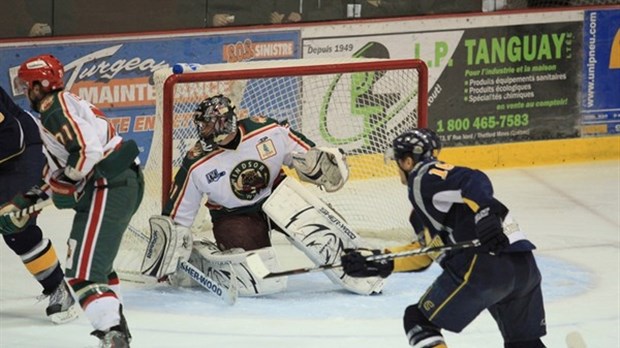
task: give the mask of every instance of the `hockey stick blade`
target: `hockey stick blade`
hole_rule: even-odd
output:
[[[270,272],[264,265],[258,254],[251,254],[245,259],[248,265],[254,274],[264,279],[299,274],[322,271],[329,269],[342,267],[340,264],[329,264],[313,267],[294,269],[286,271],[274,272]]]
[[[223,286],[206,275],[196,267],[188,262],[183,261],[178,264],[178,270],[187,274],[190,278],[228,304],[233,305],[235,304],[238,296],[238,291],[237,278],[230,265],[231,281],[229,288]]]
[[[480,246],[479,239],[469,241],[456,243],[450,245],[425,247],[418,249],[394,253],[380,254],[367,256],[366,260],[370,261],[383,260],[391,260],[398,258],[453,250],[475,247]],[[263,279],[307,273],[327,270],[330,269],[343,267],[341,264],[326,264],[313,267],[301,268],[277,272],[271,272],[258,266],[258,262],[252,262],[251,258],[255,255],[248,256],[248,264],[257,275],[262,276]]]
[[[24,216],[24,215],[28,215],[40,211],[53,203],[51,199],[47,199],[39,202],[35,204],[22,209],[21,210],[13,211],[6,213],[3,216],[15,217],[20,218]]]

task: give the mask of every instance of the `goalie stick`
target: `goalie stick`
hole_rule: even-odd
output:
[[[440,252],[463,249],[467,248],[480,246],[479,239],[469,241],[456,243],[455,244],[440,246],[429,246],[418,249],[399,252],[374,255],[370,255],[364,258],[368,261],[391,260],[397,258]],[[314,267],[301,268],[277,272],[269,272],[255,257],[255,255],[250,255],[247,259],[248,264],[256,274],[263,278],[269,278],[307,273],[327,270],[330,269],[342,267],[342,264],[327,264]]]
[[[193,280],[198,284],[215,295],[229,305],[235,305],[238,295],[238,290],[237,277],[232,275],[230,284],[228,288],[223,286],[211,278],[207,276],[198,268],[186,261],[180,261],[178,265],[177,270],[184,272]],[[129,231],[148,243],[150,238],[142,231],[128,224]],[[229,265],[231,274],[235,274],[231,265]]]
[[[41,211],[43,209],[48,206],[52,204],[53,202],[50,198],[43,200],[35,204],[24,208],[20,210],[13,211],[3,214],[3,216],[14,217],[20,218],[26,215]]]

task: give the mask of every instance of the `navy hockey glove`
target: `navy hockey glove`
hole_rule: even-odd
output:
[[[475,229],[481,244],[480,249],[490,252],[497,252],[509,245],[509,240],[506,234],[504,233],[501,218],[492,211],[490,207],[486,207],[479,210],[475,217],[475,221],[476,225]]]
[[[341,263],[343,267],[344,273],[352,277],[360,278],[363,277],[370,277],[379,276],[383,278],[387,277],[392,273],[394,266],[393,260],[388,260],[370,261],[366,260],[366,256],[381,254],[382,252],[376,249],[372,250],[366,249],[345,249],[344,253],[341,257]]]

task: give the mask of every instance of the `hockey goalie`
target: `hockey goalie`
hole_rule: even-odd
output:
[[[167,276],[173,285],[190,286],[192,281],[176,268],[180,261],[187,261],[224,286],[235,276],[240,296],[257,296],[283,291],[286,287],[286,277],[261,279],[247,266],[246,257],[256,253],[269,271],[279,271],[279,264],[270,237],[272,231],[283,233],[290,242],[317,265],[339,262],[343,249],[366,247],[362,240],[331,207],[313,194],[295,179],[286,177],[283,166],[293,169],[301,181],[314,184],[328,192],[338,191],[347,181],[349,174],[345,156],[339,149],[318,147],[302,134],[275,120],[261,116],[253,116],[238,120],[232,101],[221,94],[204,99],[195,109],[193,119],[200,135],[199,141],[186,155],[178,172],[161,216],[151,217],[151,240],[142,264],[142,273],[160,278]],[[325,272],[331,281],[354,293],[367,295],[381,292],[384,282],[380,277],[354,278],[347,276],[339,269],[333,269]],[[205,197],[211,220],[214,240],[193,240],[190,229]]]

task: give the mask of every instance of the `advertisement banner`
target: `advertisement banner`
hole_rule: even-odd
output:
[[[586,135],[603,134],[620,134],[620,10],[608,10],[606,11],[585,11],[584,18],[584,52],[582,82],[582,99],[581,103],[582,125],[582,134]]]
[[[299,57],[299,31],[274,31],[261,33],[240,33],[221,35],[181,36],[120,38],[116,40],[83,40],[71,42],[49,41],[15,47],[0,47],[0,70],[5,72],[0,78],[0,84],[8,91],[13,91],[14,100],[24,108],[30,110],[27,99],[17,93],[12,83],[20,64],[27,58],[41,54],[52,54],[64,63],[66,89],[101,108],[120,133],[137,141],[141,151],[140,158],[143,162],[148,158],[153,132],[156,96],[155,88],[150,81],[153,72],[162,68],[168,68],[178,62],[189,62],[203,64],[209,64],[256,60],[290,59]],[[219,91],[204,91],[208,95]]]
[[[407,32],[379,35],[361,35],[357,36],[304,38],[302,52],[304,58],[317,57],[351,57],[361,48],[371,44],[375,48],[366,56],[376,58],[422,58],[429,66],[429,127],[435,129],[447,146],[501,143],[516,141],[568,138],[579,136],[579,107],[578,92],[581,58],[582,23],[578,21],[565,22],[506,26],[498,25],[486,28],[471,28],[429,32]]]

